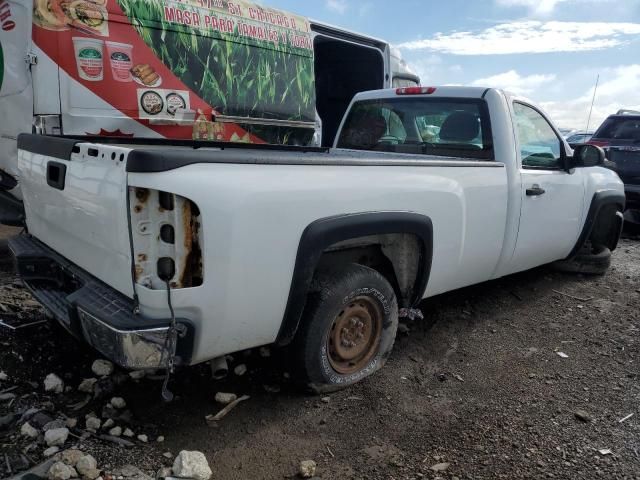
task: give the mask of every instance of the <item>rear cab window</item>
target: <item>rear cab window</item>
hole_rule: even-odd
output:
[[[632,116],[628,117],[611,117],[606,120],[593,137],[593,138],[597,138],[615,140],[619,140],[640,141],[640,116]]]
[[[484,160],[493,160],[494,156],[488,108],[485,101],[478,99],[407,97],[401,98],[366,100],[355,103],[350,111],[340,134],[337,147],[348,149],[429,155]]]

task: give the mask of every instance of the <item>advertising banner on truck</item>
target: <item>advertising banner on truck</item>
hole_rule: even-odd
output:
[[[95,131],[95,118],[87,124],[90,131],[72,133],[112,135],[135,135],[126,122],[114,129],[113,115],[132,120],[164,137],[253,142],[286,143],[294,136],[310,136],[314,132],[293,126],[309,126],[315,121],[315,96],[313,44],[309,21],[301,17],[240,0],[35,0],[33,14],[33,43],[58,66],[70,85],[77,85],[84,93],[69,92],[62,101],[63,125],[67,98],[73,115],[80,116],[83,109],[96,109],[94,105],[82,105],[87,91],[98,99],[106,127]],[[106,111],[104,105],[112,106],[113,112]]]

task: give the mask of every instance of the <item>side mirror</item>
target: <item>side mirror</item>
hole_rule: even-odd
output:
[[[605,166],[606,155],[603,149],[597,146],[588,144],[578,146],[574,151],[573,160],[573,167],[584,167]]]

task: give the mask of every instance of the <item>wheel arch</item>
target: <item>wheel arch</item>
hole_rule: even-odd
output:
[[[620,238],[624,222],[622,214],[624,211],[626,200],[624,193],[614,190],[603,190],[595,193],[592,199],[583,229],[574,248],[566,259],[572,259],[578,254],[587,241],[591,239],[593,235],[597,235],[605,244],[612,251],[616,249],[618,242]],[[604,213],[611,209],[615,209],[617,213],[604,219]]]
[[[340,215],[317,220],[306,227],[300,239],[287,305],[281,327],[276,342],[280,346],[288,345],[293,339],[299,327],[306,303],[306,299],[315,273],[320,265],[320,261],[330,248],[352,240],[375,236],[398,235],[410,235],[416,238],[419,251],[418,265],[411,291],[403,298],[397,299],[405,306],[413,306],[421,300],[426,289],[431,270],[433,251],[433,225],[431,219],[425,215],[409,212],[367,212],[363,213]]]

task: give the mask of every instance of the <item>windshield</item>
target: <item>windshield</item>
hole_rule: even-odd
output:
[[[594,138],[600,138],[618,140],[623,140],[640,141],[640,117],[633,117],[627,118],[613,117],[607,119],[594,136]]]
[[[410,97],[399,97],[390,99],[370,100],[355,103],[346,120],[337,145],[339,148],[458,157],[481,159],[491,159],[493,154],[486,104],[481,100]]]

